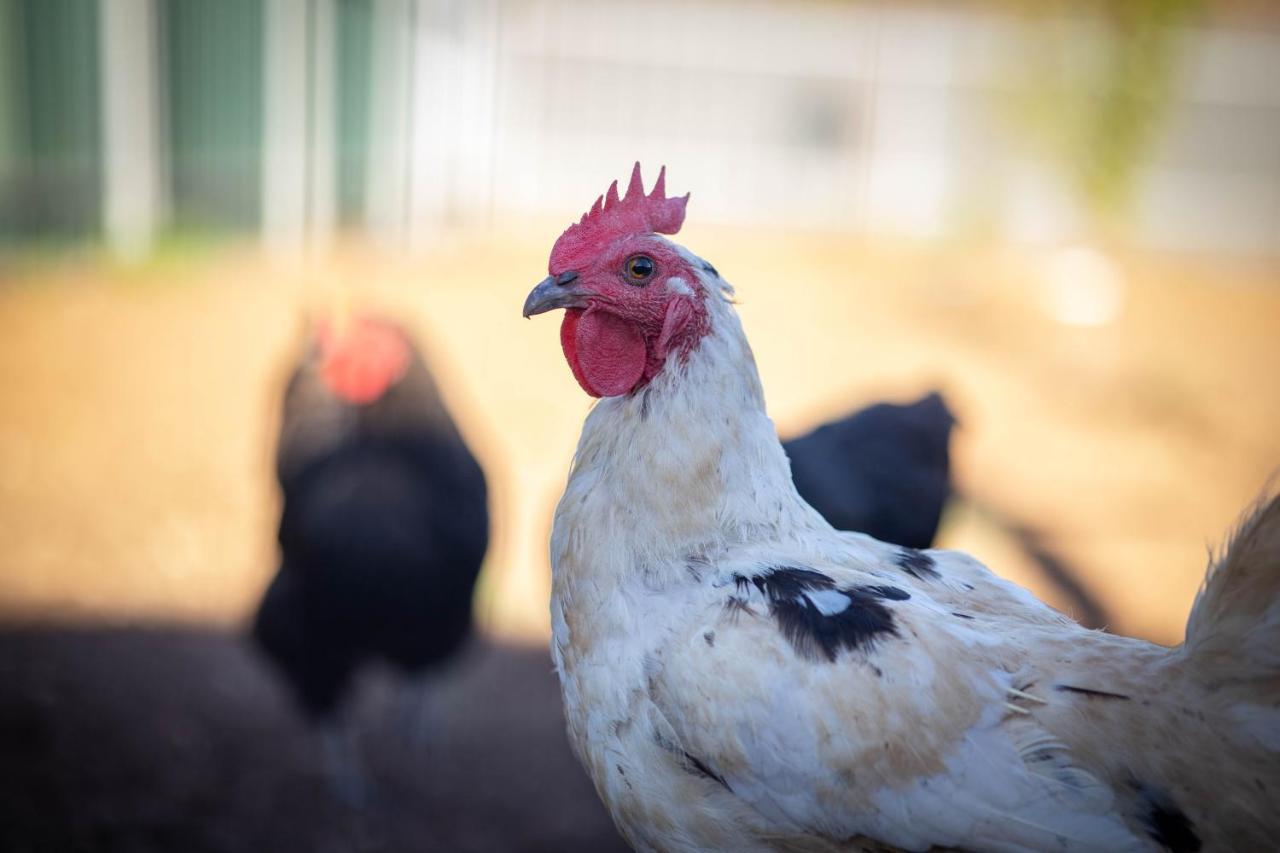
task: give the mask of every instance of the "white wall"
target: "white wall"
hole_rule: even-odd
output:
[[[1020,24],[1004,13],[973,7],[795,2],[524,0],[376,0],[367,221],[374,235],[398,243],[421,243],[446,226],[491,223],[496,212],[575,214],[613,177],[624,178],[632,160],[670,167],[673,189],[696,188],[701,219],[785,227],[819,227],[888,235],[940,238],[966,225],[977,211],[1008,240],[1069,242],[1090,229],[1085,206],[1061,170],[1022,142],[999,104],[1019,84]],[[1155,248],[1256,253],[1280,252],[1280,27],[1267,31],[1208,29],[1187,34],[1188,61],[1164,135],[1139,185],[1133,209],[1134,239]],[[270,116],[268,151],[287,152],[296,142],[296,121]],[[1086,55],[1101,31],[1085,20],[1063,26]],[[263,204],[284,204],[289,195],[269,190]],[[291,166],[282,152],[273,170]]]
[[[1061,171],[1020,142],[999,101],[1018,83],[1019,23],[1005,15],[980,10],[817,3],[521,0],[466,3],[459,0],[384,0],[382,64],[373,96],[383,109],[373,134],[383,147],[373,161],[370,219],[381,232],[424,235],[447,223],[487,222],[494,211],[573,213],[634,160],[670,166],[676,189],[695,177],[703,219],[792,227],[820,227],[923,237],[943,237],[980,209],[1008,239],[1042,242],[1072,240],[1090,228],[1084,206]],[[1280,34],[1201,29],[1188,35],[1187,69],[1163,138],[1139,186],[1133,213],[1134,238],[1152,247],[1253,253],[1280,251]],[[1088,53],[1099,28],[1075,22],[1066,28]]]

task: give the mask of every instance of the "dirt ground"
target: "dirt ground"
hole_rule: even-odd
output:
[[[519,306],[542,272],[557,223],[524,223],[512,231],[546,238],[522,243],[491,235],[454,235],[410,258],[352,245],[320,260],[283,264],[236,247],[170,253],[139,269],[85,257],[0,262],[0,619],[13,627],[0,635],[0,843],[4,850],[615,849],[620,843],[567,750],[548,655],[546,533],[588,402],[562,362],[554,319],[521,320]],[[961,418],[952,450],[960,498],[945,516],[941,545],[963,548],[1061,608],[1073,602],[1030,561],[1010,530],[1025,527],[1105,609],[1110,629],[1175,644],[1204,569],[1206,555],[1280,462],[1280,266],[1197,258],[1113,255],[1115,316],[1093,326],[1066,324],[1052,280],[1054,252],[983,247],[886,246],[812,235],[756,235],[691,227],[681,237],[734,282],[775,421],[789,435],[878,398],[903,399],[937,386]],[[429,748],[406,747],[386,721],[393,681],[376,677],[355,711],[381,800],[366,817],[343,808],[326,789],[314,743],[273,680],[237,637],[273,571],[277,501],[270,470],[276,403],[306,308],[343,299],[388,310],[419,331],[446,395],[490,477],[495,527],[477,606],[485,641],[445,676],[446,736]]]
[[[329,779],[320,738],[300,721],[283,691],[257,654],[235,634],[205,629],[151,627],[3,631],[0,641],[0,848],[11,853],[58,851],[182,851],[186,853],[261,851],[618,851],[627,850],[569,749],[549,658],[542,649],[478,643],[446,672],[423,683],[406,684],[385,672],[368,677],[347,721],[363,770],[363,801],[346,798]],[[414,721],[416,694],[427,693],[429,731]]]
[[[279,392],[307,309],[345,299],[395,313],[419,332],[451,405],[489,474],[495,527],[479,604],[481,621],[496,636],[541,643],[548,631],[546,542],[550,518],[589,401],[574,382],[559,352],[555,319],[521,320],[519,306],[540,275],[557,223],[522,223],[509,230],[532,237],[523,243],[497,235],[454,235],[410,258],[355,244],[310,263],[275,263],[247,248],[173,252],[140,269],[82,258],[0,265],[0,614],[22,619],[175,620],[235,627],[250,614],[273,569],[276,496],[269,468]],[[973,246],[892,246],[810,235],[755,235],[690,227],[683,237],[734,283],[774,417],[783,435],[797,433],[867,402],[942,388],[961,420],[953,445],[956,481],[964,497],[945,518],[940,544],[965,549],[1064,609],[1073,604],[1031,564],[1006,532],[1010,524],[1028,527],[1074,571],[1111,616],[1111,629],[1175,644],[1204,569],[1206,546],[1218,542],[1280,461],[1280,264],[1117,254],[1111,262],[1120,284],[1117,318],[1090,328],[1053,319],[1048,278],[1059,256],[1052,252]]]

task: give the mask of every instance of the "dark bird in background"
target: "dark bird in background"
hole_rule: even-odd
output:
[[[919,549],[931,548],[938,530],[941,514],[949,498],[966,499],[956,494],[950,479],[949,440],[956,421],[942,395],[935,391],[909,404],[876,403],[784,443],[797,490],[834,528],[866,533],[882,541]],[[966,502],[992,524],[1006,533],[1065,599],[1074,618],[1087,627],[1102,628],[1112,623],[1106,608],[1070,564],[1053,551],[1040,531],[969,496]]]
[[[866,533],[879,540],[914,548],[930,548],[937,531],[944,505],[951,494],[949,463],[949,439],[955,420],[940,393],[933,392],[910,404],[878,403],[821,426],[807,434],[784,443],[797,492],[836,529]]]
[[[317,322],[307,353],[287,383],[276,462],[284,502],[278,537],[283,558],[253,624],[253,638],[283,674],[307,716],[321,720],[333,717],[362,664],[385,661],[412,675],[444,661],[462,645],[471,627],[473,588],[488,545],[489,525],[485,477],[442,401],[432,375],[407,333],[391,321],[354,315],[343,322]]]

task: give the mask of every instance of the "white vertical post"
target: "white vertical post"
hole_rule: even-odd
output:
[[[496,45],[498,6],[494,0],[378,0],[375,7],[370,149],[367,202],[369,227],[378,236],[406,246],[428,243],[440,229],[488,213],[492,183]]]
[[[116,0],[101,4],[100,47],[104,169],[103,218],[106,240],[113,251],[127,259],[139,259],[150,250],[162,213],[162,159],[158,102],[156,18],[154,0]]]
[[[492,0],[418,0],[421,7],[415,38],[416,60],[413,64],[412,159],[410,241],[421,243],[442,226],[463,223],[488,210],[494,128],[496,5]]]
[[[262,237],[269,251],[282,255],[300,254],[308,245],[321,246],[332,233],[335,217],[336,177],[334,103],[334,0],[273,0],[265,4],[266,23],[264,45],[264,123],[262,197]]]
[[[406,236],[410,212],[412,101],[412,66],[415,48],[413,28],[417,20],[416,0],[375,0],[373,10],[368,159],[366,202],[366,219],[370,231],[378,240],[401,245]]]
[[[310,77],[312,85],[309,170],[308,179],[310,194],[308,229],[313,245],[319,247],[327,243],[334,231],[337,219],[337,126],[336,7],[335,0],[313,0],[313,20]]]
[[[265,245],[270,251],[280,254],[300,253],[304,242],[306,212],[307,138],[307,0],[273,0],[264,5],[265,25],[263,59],[263,110],[262,234]]]

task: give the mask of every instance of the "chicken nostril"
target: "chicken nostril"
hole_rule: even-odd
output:
[[[562,286],[570,284],[578,278],[579,274],[574,271],[568,271],[555,276],[555,284]]]

